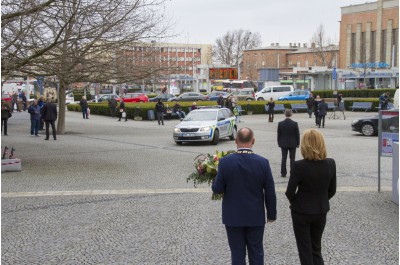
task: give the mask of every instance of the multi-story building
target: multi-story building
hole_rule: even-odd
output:
[[[160,43],[151,42],[153,43],[137,43],[130,45],[118,50],[116,54],[117,72],[121,75],[137,82],[142,86],[149,87],[153,90],[158,89],[163,86],[169,86],[172,78],[175,86],[176,80],[179,80],[177,85],[181,88],[185,85],[190,85],[194,83],[193,77],[196,73],[197,66],[204,64],[212,64],[212,45],[194,44],[182,44]]]
[[[399,48],[398,44],[399,34],[399,0],[380,0],[376,2],[347,6],[341,8],[340,34],[340,54],[339,65],[341,69],[349,69],[340,76],[342,81],[345,79],[357,87],[393,87],[398,85],[398,72],[399,58],[398,54]]]
[[[331,88],[329,77],[331,73],[328,68],[336,67],[339,49],[337,45],[332,45],[325,47],[317,47],[313,42],[309,48],[307,44],[291,43],[287,46],[280,46],[279,43],[273,43],[267,47],[248,50],[244,50],[241,74],[242,78],[255,81],[259,79],[261,69],[270,68],[279,69],[281,78],[291,82],[295,87],[311,89],[322,87]]]
[[[348,6],[340,8],[342,12],[340,24],[340,46],[332,45],[325,47],[317,47],[313,43],[309,49],[306,44],[295,43],[288,46],[281,46],[277,43],[272,43],[269,47],[253,49],[244,51],[241,69],[242,77],[253,80],[259,80],[260,69],[267,68],[276,68],[280,70],[280,76],[293,84],[300,83],[302,88],[321,89],[342,89],[390,87],[398,87],[398,70],[399,58],[398,53],[399,49],[398,42],[399,35],[398,31],[399,21],[399,0],[380,0],[376,2]]]

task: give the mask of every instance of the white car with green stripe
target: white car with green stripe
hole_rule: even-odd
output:
[[[211,108],[202,108],[191,111],[174,129],[173,136],[174,139],[177,144],[181,144],[184,142],[192,142],[207,141],[215,145],[219,142],[219,139],[228,137],[232,140],[236,140],[237,128],[234,115],[233,115],[232,111],[226,108],[221,108],[213,107]]]

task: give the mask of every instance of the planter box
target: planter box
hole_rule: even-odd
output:
[[[14,159],[2,159],[1,162],[1,172],[10,172],[21,171],[22,163],[20,159],[16,158]]]

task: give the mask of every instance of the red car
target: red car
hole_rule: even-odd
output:
[[[147,96],[143,93],[128,93],[123,96],[123,101],[127,103],[134,102],[148,102],[149,100]]]

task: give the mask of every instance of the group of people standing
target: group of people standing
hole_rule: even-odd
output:
[[[219,161],[217,177],[212,184],[212,191],[219,194],[223,194],[222,209],[222,221],[225,226],[229,245],[231,252],[231,258],[232,264],[246,264],[246,250],[250,264],[264,264],[264,256],[263,237],[266,223],[273,223],[277,218],[277,206],[274,182],[269,161],[253,152],[252,148],[255,142],[254,132],[249,128],[242,128],[238,131],[236,140],[237,152],[223,158]],[[327,157],[327,153],[324,138],[321,132],[315,129],[309,129],[304,132],[300,142],[299,136],[291,140],[294,145],[300,146],[303,159],[292,163],[290,177],[285,194],[290,204],[292,224],[301,265],[320,265],[324,264],[321,252],[321,241],[326,222],[326,215],[330,208],[329,201],[336,193],[336,168],[335,161]],[[290,130],[299,135],[297,125],[289,120],[292,111],[288,109],[285,114],[287,118],[282,124],[282,130]],[[287,147],[282,142],[286,140],[278,135],[278,142],[282,149]]]
[[[42,95],[39,100],[33,100],[32,105],[28,109],[28,113],[30,113],[31,127],[30,134],[37,137],[39,136],[38,131],[43,129],[42,121],[46,126],[46,136],[45,140],[49,140],[49,128],[51,124],[53,139],[57,141],[56,132],[55,122],[57,119],[57,108],[56,103],[51,102],[49,98],[45,104],[44,99]]]
[[[312,115],[312,113],[314,113],[316,126],[324,128],[325,126],[325,117],[327,114],[328,109],[328,105],[322,97],[322,100],[318,94],[314,99],[314,96],[311,92],[309,98],[306,99],[306,103],[308,108],[307,111],[310,119]],[[340,101],[341,99],[341,95],[340,97]]]

